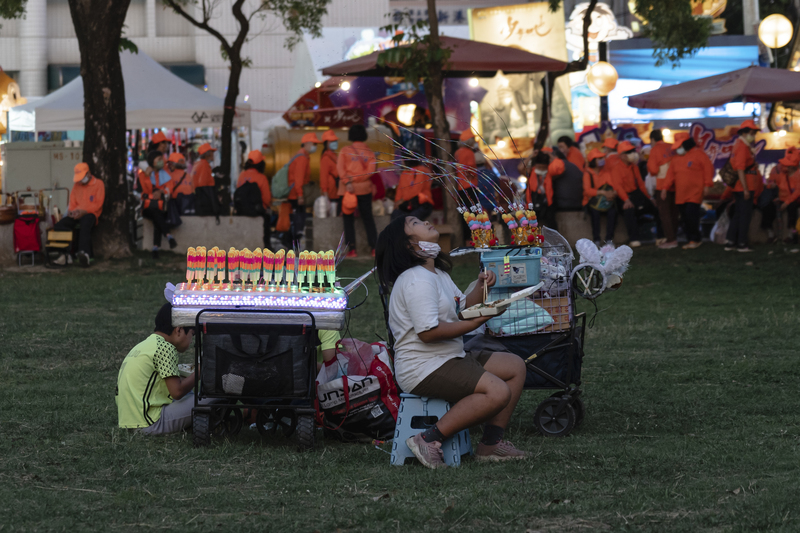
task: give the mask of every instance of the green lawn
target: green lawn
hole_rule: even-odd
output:
[[[234,438],[202,450],[193,448],[190,434],[148,439],[117,429],[114,388],[118,366],[129,349],[150,333],[165,281],[180,282],[183,270],[181,263],[138,256],[133,260],[59,272],[0,270],[0,366],[3,391],[0,395],[0,531],[68,530],[375,531],[568,531],[607,530],[664,531],[800,529],[800,484],[797,473],[800,434],[798,341],[799,255],[764,246],[751,255],[727,253],[707,244],[694,252],[637,250],[622,289],[597,300],[601,311],[587,337],[583,376],[586,421],[566,439],[544,439],[532,429],[532,412],[547,392],[525,392],[509,432],[516,446],[534,452],[536,458],[521,463],[488,465],[467,461],[461,468],[435,472],[416,465],[390,467],[388,446],[348,445],[322,440],[313,452],[299,453],[283,438],[265,439],[247,428]],[[351,314],[351,333],[365,341],[384,334],[383,315],[373,283],[368,301]],[[453,275],[462,288],[476,275],[475,263],[461,263]],[[351,261],[344,270],[351,275],[363,273],[368,263]],[[594,308],[582,301],[581,309],[593,314]]]

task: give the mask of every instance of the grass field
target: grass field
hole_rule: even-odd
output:
[[[587,412],[584,424],[565,439],[544,439],[533,430],[531,414],[546,392],[526,391],[512,422],[509,438],[519,447],[534,452],[535,458],[521,463],[489,465],[466,461],[461,468],[435,472],[416,465],[390,467],[387,446],[349,445],[321,440],[314,452],[299,453],[283,438],[265,439],[250,430],[205,449],[193,449],[190,434],[148,439],[116,428],[114,389],[118,366],[129,349],[150,333],[166,281],[178,282],[183,275],[180,263],[146,258],[57,272],[10,269],[0,272],[0,436],[0,531],[167,530],[198,531],[590,531],[707,531],[800,530],[800,487],[797,464],[800,457],[798,267],[800,255],[764,246],[751,255],[728,253],[708,245],[692,252],[637,250],[622,290],[598,299],[601,311],[588,335],[582,378]],[[373,284],[368,301],[351,314],[351,334],[367,341],[384,334],[382,311]],[[475,264],[460,264],[453,275],[462,288],[476,275]],[[366,262],[345,264],[350,276],[365,271]],[[593,313],[595,309],[583,302],[580,309]]]

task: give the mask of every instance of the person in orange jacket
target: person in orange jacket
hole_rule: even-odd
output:
[[[316,152],[317,146],[321,142],[316,133],[309,132],[302,136],[300,149],[290,163],[288,169],[288,183],[291,188],[287,199],[292,207],[292,222],[290,231],[283,234],[282,241],[287,248],[291,248],[294,242],[299,241],[303,235],[306,219],[306,200],[304,194],[304,187],[310,180],[310,155]]]
[[[357,257],[356,247],[354,210],[347,214],[345,208],[344,196],[347,192],[356,196],[358,210],[365,227],[369,246],[374,257],[377,233],[372,211],[372,189],[373,185],[370,179],[377,169],[377,163],[374,153],[365,143],[367,139],[367,132],[365,127],[359,124],[351,127],[348,133],[348,139],[353,143],[340,151],[337,166],[340,178],[339,185],[339,194],[343,199],[343,211],[345,239],[349,247],[348,257]]]
[[[554,200],[553,177],[562,175],[565,171],[566,166],[562,160],[555,157],[551,158],[550,153],[541,150],[531,159],[532,169],[527,182],[526,193],[526,203],[532,205],[537,214],[539,220],[548,227],[556,229],[556,221]]]
[[[214,155],[216,151],[209,143],[204,143],[198,149],[199,160],[194,165],[192,176],[192,180],[195,191],[195,211],[197,216],[213,216],[217,217],[217,224],[219,224],[220,205],[217,196],[214,177],[211,164],[214,160]]]
[[[340,212],[341,205],[338,189],[339,175],[337,166],[338,158],[338,138],[333,130],[327,130],[322,134],[323,147],[320,159],[320,188],[323,195],[327,197],[335,209],[336,217]]]
[[[456,166],[455,170],[456,174],[458,189],[462,198],[462,203],[468,196],[461,192],[478,186],[478,180],[477,165],[475,156],[476,144],[475,134],[470,127],[460,133],[459,140],[459,146],[454,155]],[[466,203],[471,204],[472,200]]]
[[[774,201],[777,211],[787,213],[787,227],[790,236],[785,238],[786,243],[797,243],[796,227],[798,218],[798,207],[800,207],[800,152],[787,150],[786,156],[779,161],[779,165],[771,171],[769,182],[772,186],[778,189],[778,196]]]
[[[422,162],[414,159],[407,159],[405,169],[401,175],[397,186],[394,204],[394,209],[391,215],[392,220],[402,216],[411,216],[423,221],[429,217],[433,209],[433,203],[431,191],[432,170]]]
[[[663,232],[657,210],[648,194],[638,166],[639,157],[634,145],[628,141],[621,141],[617,147],[618,156],[616,162],[610,170],[612,177],[613,186],[618,196],[617,204],[621,204],[623,216],[629,237],[629,247],[641,247],[638,219],[639,215],[652,215],[656,223],[658,238],[663,238]]]
[[[103,182],[91,175],[88,163],[79,163],[74,168],[73,181],[74,185],[69,198],[68,213],[54,225],[54,230],[72,232],[77,224],[80,223],[77,257],[82,267],[88,267],[93,259],[92,254],[91,232],[97,223],[102,212],[105,195],[105,187]],[[69,259],[64,255],[60,255],[54,262],[60,265],[66,265]]]
[[[152,255],[154,259],[158,258],[163,234],[167,237],[171,250],[176,247],[177,243],[170,231],[170,227],[166,219],[167,202],[172,195],[172,178],[165,168],[164,155],[158,151],[151,151],[147,156],[148,168],[155,169],[148,177],[139,172],[138,189],[141,193],[142,209],[142,216],[152,221],[153,225],[153,240]]]
[[[664,182],[664,189],[660,191],[661,198],[665,199],[670,188],[675,187],[675,202],[679,207],[686,237],[689,241],[682,249],[693,249],[699,247],[702,243],[702,234],[700,229],[701,205],[703,199],[713,185],[713,179],[715,172],[713,165],[703,150],[697,146],[693,138],[687,134],[684,136],[676,135],[675,142],[672,147],[675,153],[670,163]]]
[[[192,176],[188,174],[186,170],[187,166],[184,156],[179,152],[173,152],[169,157],[167,161],[168,171],[171,177],[169,188],[178,203],[180,215],[194,215],[195,211],[194,204],[194,188],[192,180]]]
[[[572,138],[568,136],[563,136],[558,139],[557,143],[559,150],[563,153],[567,160],[576,166],[582,171],[586,171],[586,160],[578,147]]]
[[[757,194],[763,187],[763,181],[754,157],[756,133],[760,130],[753,120],[748,119],[741,124],[738,130],[738,137],[734,143],[730,160],[731,166],[738,174],[739,178],[733,189],[735,211],[730,223],[727,236],[726,251],[752,252],[748,245],[748,236],[753,207]]]
[[[244,167],[244,171],[240,173],[236,185],[238,189],[249,183],[256,184],[260,193],[260,202],[257,206],[261,209],[249,209],[241,203],[258,202],[258,198],[249,198],[241,199],[235,195],[235,206],[239,215],[251,216],[247,212],[257,213],[252,216],[263,216],[263,240],[265,248],[271,248],[271,208],[272,198],[270,185],[265,174],[265,163],[263,155],[259,150],[252,150],[248,154]]]
[[[604,213],[607,217],[606,226],[606,243],[613,243],[617,217],[616,200],[616,193],[613,188],[613,181],[611,173],[605,167],[605,155],[600,149],[593,149],[587,155],[588,165],[583,177],[583,204],[590,216],[592,228],[593,240],[596,244],[600,245],[601,218]]]
[[[605,166],[607,170],[611,171],[614,165],[620,160],[617,151],[617,149],[619,142],[615,137],[609,137],[604,140],[601,150],[606,154],[606,161]]]
[[[660,249],[672,249],[678,246],[677,240],[678,218],[679,214],[677,205],[675,201],[675,191],[674,186],[668,189],[664,188],[666,173],[673,154],[673,146],[663,140],[663,135],[660,129],[652,130],[650,137],[651,143],[650,153],[647,163],[648,174],[656,178],[655,195],[654,199],[659,212],[664,234],[664,242],[657,243]],[[675,135],[675,145],[679,147],[682,141],[689,138],[689,134],[681,132]],[[662,199],[661,191],[667,190],[666,199]]]

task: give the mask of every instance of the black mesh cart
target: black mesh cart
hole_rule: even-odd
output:
[[[198,312],[195,319],[196,334],[195,347],[195,406],[193,410],[193,437],[195,446],[209,445],[212,436],[233,436],[241,429],[243,422],[242,409],[258,409],[256,424],[261,433],[282,429],[285,435],[294,437],[301,449],[314,447],[314,386],[316,371],[317,322],[313,313],[308,311],[204,309]]]

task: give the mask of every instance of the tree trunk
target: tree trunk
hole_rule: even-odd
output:
[[[445,161],[450,160],[450,130],[445,111],[443,96],[443,83],[444,77],[442,64],[432,64],[428,67],[428,75],[425,80],[424,87],[433,126],[435,141],[435,146],[438,146],[438,154],[432,154]],[[432,47],[436,48],[440,47],[438,24],[438,18],[435,0],[427,0],[430,31],[430,42]]]
[[[227,214],[225,208],[231,204],[230,192],[231,180],[232,147],[231,138],[236,110],[236,103],[239,93],[239,84],[243,66],[240,54],[237,52],[230,55],[231,64],[227,91],[224,102],[224,109],[221,130],[221,147],[220,151],[221,159],[220,167],[222,175],[216,184],[222,196],[221,205],[223,209],[223,214]]]
[[[568,63],[565,70],[558,72],[548,72],[541,82],[544,90],[544,96],[542,104],[542,117],[539,131],[535,138],[534,145],[534,149],[539,150],[543,147],[549,135],[550,123],[550,114],[549,109],[552,103],[554,86],[556,81],[559,77],[572,72],[577,72],[586,70],[588,63],[589,49],[588,36],[592,13],[599,0],[590,0],[589,5],[584,15],[583,22],[583,43],[584,53],[581,59]]]
[[[91,174],[105,183],[105,201],[102,214],[95,232],[96,255],[107,258],[131,256],[132,236],[131,230],[132,213],[129,189],[126,176],[126,108],[123,79],[119,54],[121,33],[130,0],[68,0],[70,11],[78,40],[81,58],[81,75],[83,79],[85,128],[83,159],[90,166]]]

